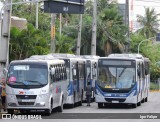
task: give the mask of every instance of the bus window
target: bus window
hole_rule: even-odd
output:
[[[72,69],[73,79],[74,80],[78,79],[77,78],[77,76],[76,69]]]

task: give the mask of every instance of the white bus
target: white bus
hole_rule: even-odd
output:
[[[60,112],[64,111],[63,110],[63,105],[65,102],[67,98],[67,86],[68,84],[67,79],[66,66],[64,61],[56,59],[52,60],[45,60],[34,59],[28,58],[30,59],[13,61],[10,64],[7,75],[6,82],[6,93],[7,107],[8,113],[14,113],[15,108],[16,109],[20,110],[21,113],[32,110],[45,110],[45,113],[49,115],[52,113],[52,109],[58,107]]]
[[[49,54],[49,56],[54,56],[52,57],[57,58],[65,61],[66,65],[68,79],[66,80],[69,82],[68,89],[68,94],[67,99],[65,103],[67,105],[71,105],[69,106],[73,107],[78,103],[80,105],[82,105],[83,100],[85,99],[84,88],[84,84],[86,76],[85,68],[86,66],[86,60],[75,56],[74,54],[64,54],[58,53],[60,54],[54,53],[53,54]]]
[[[103,57],[99,58],[98,65],[98,79],[96,82],[95,90],[95,94],[96,102],[98,103],[98,107],[101,108],[106,104],[109,103],[120,103],[131,104],[136,109],[137,105],[141,105],[141,102],[146,101],[147,101],[148,97],[149,86],[149,61],[145,61],[144,60],[143,56],[138,54],[112,54],[107,57]],[[145,63],[146,62],[148,63],[145,67]]]

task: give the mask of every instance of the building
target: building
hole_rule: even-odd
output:
[[[16,16],[11,16],[11,27],[16,27],[20,29],[26,29],[27,27],[27,20],[24,18],[14,17]]]
[[[160,13],[160,0],[128,0],[129,2],[129,23],[130,31],[134,32],[141,28],[140,24],[137,21],[137,15],[141,15],[143,16],[145,12],[145,7],[154,8],[157,13]],[[123,6],[126,2],[126,0],[114,0],[118,2],[117,3],[121,5],[122,4]],[[125,15],[124,13],[123,15]]]

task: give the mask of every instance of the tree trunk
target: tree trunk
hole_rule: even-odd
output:
[[[107,56],[112,53],[112,45],[110,41],[109,40],[105,42],[104,46],[105,56]]]

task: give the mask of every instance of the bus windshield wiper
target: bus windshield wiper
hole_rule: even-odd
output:
[[[26,86],[28,85],[23,82],[16,81],[15,83],[20,84],[22,84]]]
[[[32,80],[24,80],[26,81],[34,83],[38,83],[42,86],[45,85],[40,82]]]
[[[125,66],[124,68],[119,75],[120,78],[121,76],[127,67]]]

